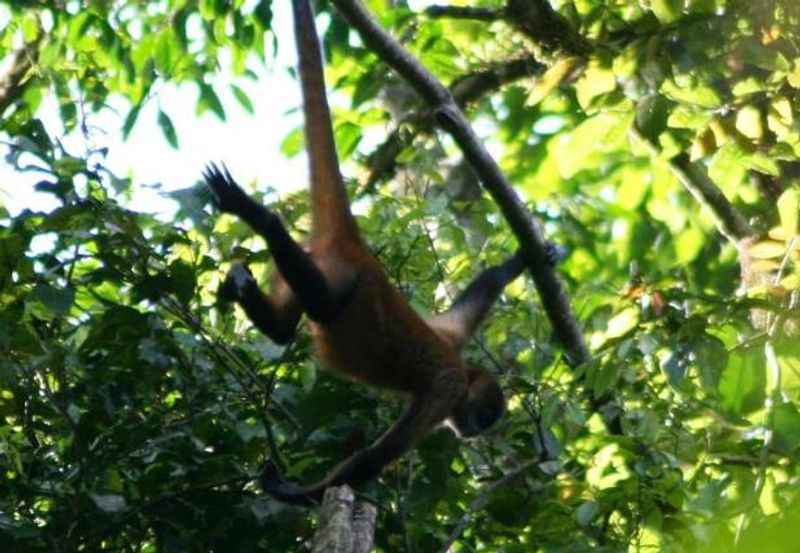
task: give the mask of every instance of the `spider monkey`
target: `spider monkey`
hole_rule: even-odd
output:
[[[269,296],[262,293],[246,265],[234,264],[220,290],[223,299],[236,301],[259,330],[280,345],[292,340],[301,315],[307,315],[317,355],[327,368],[352,379],[400,393],[411,400],[404,414],[372,445],[348,457],[319,482],[305,486],[285,481],[270,462],[262,475],[263,490],[281,501],[307,505],[319,501],[329,485],[357,484],[377,477],[384,466],[416,444],[429,430],[445,421],[461,437],[473,437],[493,425],[505,411],[505,400],[497,380],[484,369],[465,364],[459,353],[506,285],[520,275],[525,266],[521,252],[499,265],[484,270],[461,294],[447,312],[423,320],[388,279],[383,268],[362,240],[352,213],[339,168],[326,96],[321,53],[309,0],[292,0],[305,122],[305,134],[310,163],[312,230],[307,248],[294,241],[277,215],[254,201],[238,186],[227,169],[209,163],[203,175],[212,193],[213,202],[221,212],[237,215],[266,240],[278,270]],[[552,247],[549,258],[559,255]]]

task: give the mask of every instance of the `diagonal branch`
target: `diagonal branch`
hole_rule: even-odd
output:
[[[406,80],[431,107],[439,125],[451,135],[499,207],[519,242],[545,310],[553,326],[556,337],[564,348],[571,364],[578,365],[588,361],[590,356],[577,322],[573,315],[565,290],[547,261],[545,241],[540,229],[504,174],[484,146],[482,141],[475,133],[449,90],[445,87],[387,32],[375,22],[359,0],[333,0],[338,9],[357,30],[365,44]]]
[[[668,168],[690,194],[701,204],[707,207],[714,214],[718,231],[736,246],[743,239],[756,235],[755,231],[745,218],[730,202],[722,192],[709,177],[706,168],[698,162],[692,162],[687,154],[682,153],[667,162]],[[660,158],[660,151],[654,143],[640,132],[634,124],[630,131],[630,136],[643,144],[653,158]]]
[[[442,18],[461,19],[485,21],[496,21],[504,19],[504,13],[503,9],[460,6],[438,5],[432,5],[425,9],[425,14],[433,18]]]
[[[442,5],[434,5],[427,8],[424,14],[433,18],[465,19],[489,22],[503,21],[527,37],[541,49],[541,53],[548,56],[554,53],[560,53],[572,56],[585,56],[592,52],[593,47],[589,41],[575,30],[564,17],[554,9],[547,0],[506,0],[506,5],[502,8],[482,8]]]
[[[465,75],[455,80],[450,87],[450,91],[456,103],[462,108],[478,100],[485,95],[509,83],[525,78],[540,75],[545,68],[532,57],[525,57],[499,64],[487,69]],[[397,159],[401,152],[414,141],[418,135],[431,133],[434,128],[431,110],[423,110],[406,118],[401,125],[394,129],[387,137],[367,158],[366,164],[371,170],[364,186],[364,191],[371,191],[376,184],[392,177],[397,169]]]
[[[2,115],[8,107],[19,99],[25,88],[25,79],[33,65],[38,49],[39,39],[20,48],[14,55],[13,60],[9,68],[4,75],[0,76],[0,115]]]

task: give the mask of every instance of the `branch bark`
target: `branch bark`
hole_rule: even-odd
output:
[[[670,170],[693,197],[700,203],[705,206],[714,214],[716,226],[721,234],[738,247],[739,243],[743,240],[754,236],[756,232],[743,216],[729,201],[722,192],[709,177],[705,166],[698,162],[692,162],[686,153],[682,153],[666,162]],[[643,144],[654,158],[658,158],[660,154],[658,147],[648,138],[641,133],[634,124],[630,131],[631,137]]]
[[[312,553],[368,553],[372,550],[377,510],[374,505],[364,502],[356,502],[352,490],[347,486],[328,488],[325,492],[323,500],[319,513],[319,526],[313,539]]]
[[[497,164],[485,148],[482,141],[474,132],[450,91],[446,88],[387,32],[377,24],[358,0],[333,0],[338,9],[358,32],[366,45],[407,81],[430,106],[439,125],[451,135],[475,170],[484,186],[496,202],[518,240],[535,283],[545,310],[550,320],[557,338],[564,349],[571,365],[576,366],[588,361],[590,356],[577,322],[573,315],[565,290],[547,261],[544,238],[540,229]]]
[[[0,116],[2,116],[6,109],[20,97],[24,90],[24,80],[29,71],[33,66],[34,59],[38,49],[39,39],[20,48],[14,55],[11,65],[4,75],[0,79]]]
[[[507,0],[505,6],[500,9],[437,5],[429,6],[424,13],[433,18],[465,19],[489,22],[503,21],[523,34],[541,48],[543,54],[561,53],[573,56],[585,56],[594,49],[590,42],[577,32],[561,14],[554,10],[547,0]]]
[[[504,19],[504,12],[500,9],[460,6],[438,5],[432,5],[425,9],[425,14],[433,18],[441,18],[464,19],[486,21],[495,21]]]
[[[529,56],[497,65],[488,69],[465,75],[455,80],[450,86],[450,91],[456,103],[462,108],[478,100],[486,94],[500,88],[504,85],[528,77],[533,77],[541,74],[545,67]],[[397,170],[397,157],[418,135],[431,133],[434,127],[431,110],[425,110],[407,117],[368,157],[366,162],[371,171],[363,188],[367,192],[373,189],[376,184],[392,177]]]

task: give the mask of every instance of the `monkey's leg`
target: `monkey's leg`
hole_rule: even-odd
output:
[[[296,328],[302,313],[302,309],[297,300],[285,281],[277,275],[273,282],[270,296],[266,295],[260,290],[256,281],[252,274],[244,264],[235,263],[231,268],[219,292],[220,299],[227,301],[236,301],[244,310],[248,317],[261,332],[278,344],[288,344],[294,337]]]
[[[265,239],[279,271],[291,288],[302,308],[312,320],[323,323],[330,321],[337,316],[347,292],[334,290],[306,251],[293,239],[277,215],[251,199],[236,183],[226,169],[224,173],[212,164],[207,167],[204,177],[213,195],[215,203],[220,210],[238,216]]]

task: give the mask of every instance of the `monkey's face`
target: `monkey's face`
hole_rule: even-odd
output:
[[[492,426],[502,415],[505,409],[505,400],[501,389],[495,378],[482,369],[472,368],[468,370],[469,385],[468,391],[464,399],[453,411],[449,421],[450,425],[459,437],[468,438],[475,436]]]

